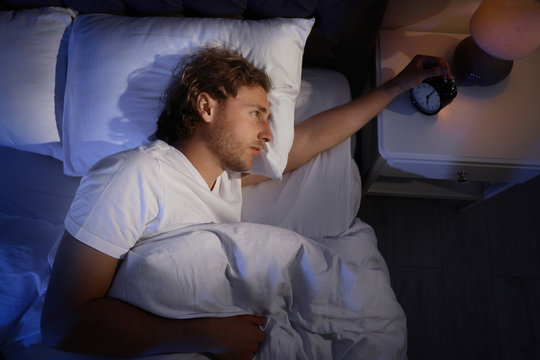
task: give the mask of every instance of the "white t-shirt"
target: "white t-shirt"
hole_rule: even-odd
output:
[[[157,140],[149,144],[107,157],[96,164],[88,174],[84,176],[65,220],[66,230],[80,241],[114,258],[122,258],[137,241],[143,241],[159,234],[193,224],[236,222],[240,221],[241,203],[241,177],[239,173],[225,171],[218,179],[211,191],[200,174],[181,152],[161,140]]]

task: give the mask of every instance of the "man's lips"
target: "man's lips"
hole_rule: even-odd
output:
[[[249,147],[255,154],[256,157],[266,146],[266,143],[262,141],[255,143]]]
[[[252,146],[251,148],[255,153],[257,156],[261,150],[261,149],[260,147],[256,147]]]

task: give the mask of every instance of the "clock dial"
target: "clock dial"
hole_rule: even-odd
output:
[[[416,87],[412,89],[412,95],[413,99],[416,103],[420,110],[424,112],[429,114],[433,114],[437,112],[440,108],[441,104],[441,100],[439,95],[433,86],[426,83],[422,83]]]

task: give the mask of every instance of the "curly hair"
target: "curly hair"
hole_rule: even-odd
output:
[[[250,63],[236,51],[222,48],[205,48],[181,61],[174,72],[172,78],[163,98],[164,107],[157,123],[157,129],[154,136],[170,144],[178,139],[183,140],[192,134],[197,123],[202,120],[197,110],[197,99],[200,94],[205,92],[221,103],[225,102],[228,97],[235,97],[242,86],[260,86],[268,93],[271,88],[271,81],[268,75],[263,71]]]

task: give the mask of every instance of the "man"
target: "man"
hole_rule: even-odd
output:
[[[241,186],[265,180],[262,176],[240,174],[250,169],[254,159],[273,137],[269,126],[270,108],[266,94],[270,88],[270,81],[266,75],[232,51],[220,49],[206,49],[195,55],[180,74],[175,75],[168,90],[164,110],[158,122],[157,141],[139,148],[111,156],[99,162],[82,181],[65,221],[66,229],[58,250],[42,315],[42,330],[44,341],[53,346],[69,351],[95,354],[129,356],[162,353],[194,352],[209,353],[220,359],[251,359],[264,339],[264,332],[260,329],[266,318],[256,315],[176,320],[158,317],[126,303],[106,296],[119,262],[136,242],[144,241],[158,234],[195,223],[240,221]],[[417,56],[398,76],[373,92],[350,103],[318,114],[296,127],[294,141],[285,171],[294,170],[319,153],[336,145],[356,132],[402,92],[418,84],[426,77],[441,75],[448,78],[448,65],[440,58]]]

